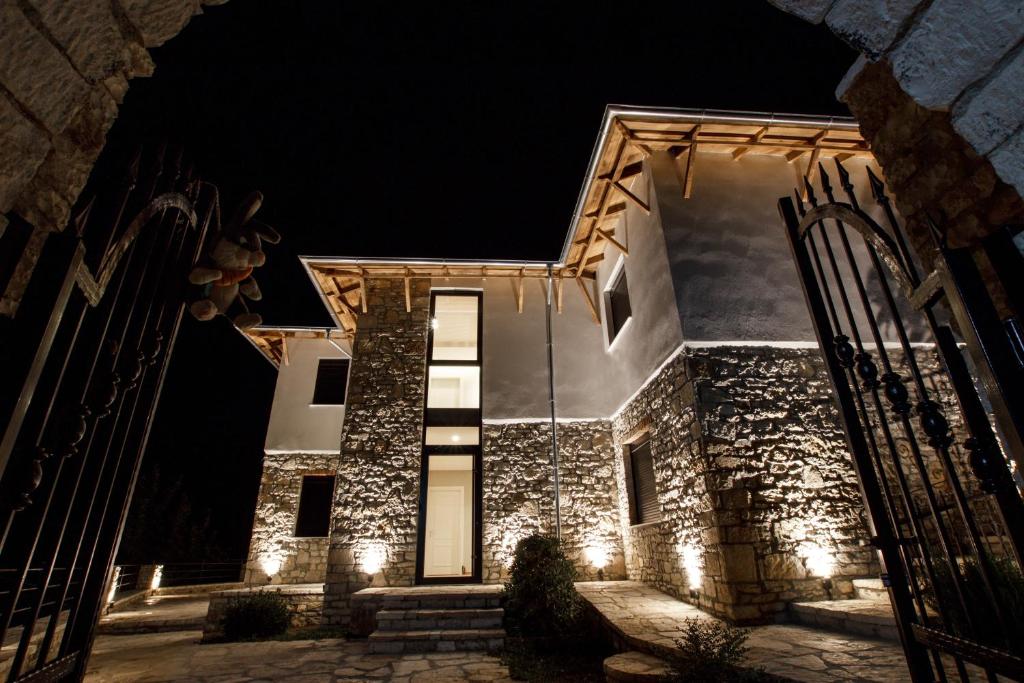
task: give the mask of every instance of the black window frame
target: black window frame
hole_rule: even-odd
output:
[[[649,435],[645,435],[624,446],[623,456],[626,479],[627,496],[629,504],[629,518],[631,526],[656,523],[662,521],[662,516],[654,467],[653,452]]]
[[[351,368],[351,358],[319,358],[318,362],[312,397],[309,405],[345,405],[347,398],[348,379]],[[327,375],[324,371],[325,366],[333,365],[344,365],[344,371],[340,373],[343,379],[340,387],[327,385],[328,380]],[[336,400],[337,396],[330,392],[340,392],[340,402]],[[332,374],[332,378],[336,378],[339,374]]]
[[[624,260],[617,267],[604,291],[604,304],[606,328],[609,346],[615,341],[633,315],[627,275]],[[624,287],[624,291],[618,292],[620,284]],[[625,305],[625,315],[622,306],[623,301]]]
[[[331,519],[333,508],[333,500],[336,483],[336,476],[327,474],[305,474],[301,479],[293,533],[293,538],[326,538],[330,536]],[[322,523],[312,515],[316,515],[325,504],[318,499],[315,506],[310,501],[306,484],[315,480],[330,480],[329,485],[320,489],[320,491],[326,492],[326,518]],[[313,529],[319,531],[322,525],[323,533],[305,533],[312,524]],[[306,515],[302,514],[305,509]]]

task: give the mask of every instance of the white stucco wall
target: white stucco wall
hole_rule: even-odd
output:
[[[733,341],[812,342],[815,338],[776,202],[781,196],[793,196],[794,187],[801,185],[806,159],[788,163],[783,157],[751,154],[735,161],[730,154],[698,153],[691,198],[683,199],[667,153],[654,156],[652,164],[674,286],[684,339],[688,342]],[[878,221],[882,217],[870,198],[864,160],[850,158],[843,163],[851,175],[862,207]],[[851,242],[873,299],[878,299],[876,310],[883,308],[863,242],[852,232]],[[846,201],[831,160],[823,162],[831,177],[837,200]],[[845,260],[837,240],[834,246],[845,274]],[[875,174],[882,175],[876,165],[871,165]],[[817,190],[819,201],[824,201],[821,190]],[[849,283],[851,297],[856,294]]]
[[[324,405],[311,405],[314,390],[319,358],[343,358],[348,357],[326,339],[288,338],[289,364],[282,363],[278,375],[265,445],[266,452],[294,451],[307,453],[326,452],[339,453],[344,406]],[[348,352],[352,349],[347,341],[333,340]]]

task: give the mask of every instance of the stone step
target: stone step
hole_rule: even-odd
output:
[[[411,609],[401,610],[387,609],[379,611],[376,616],[378,631],[390,631],[472,629],[492,629],[501,628],[505,611],[501,608],[486,608],[484,609]]]
[[[500,586],[476,586],[469,587],[451,586],[424,587],[420,586],[414,587],[382,589],[366,589],[353,594],[353,600],[373,605],[379,610],[436,609],[491,609],[501,607],[504,597]]]
[[[874,578],[872,579],[854,579],[853,583],[857,599],[884,601],[889,604],[889,597],[887,589],[883,584],[881,579]]]
[[[646,653],[631,651],[614,655],[604,660],[603,665],[606,681],[617,683],[659,683],[666,680],[672,671],[669,664],[664,660]]]
[[[882,602],[872,599],[852,599],[848,600],[822,601],[790,604],[789,611],[794,621],[810,626],[815,626],[844,633],[881,638],[895,641],[899,640],[896,624],[888,602]]]
[[[449,630],[433,629],[427,630],[393,631],[376,631],[369,636],[368,649],[370,653],[383,654],[465,651],[480,651],[497,652],[504,648],[505,629],[453,629]]]

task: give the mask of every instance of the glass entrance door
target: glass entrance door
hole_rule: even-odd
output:
[[[423,578],[471,579],[473,575],[475,512],[475,464],[476,458],[474,454],[428,454],[423,569]]]

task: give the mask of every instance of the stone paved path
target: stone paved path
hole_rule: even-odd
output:
[[[838,681],[871,681],[886,682],[907,681],[908,675],[901,647],[888,641],[835,633],[806,626],[781,624],[753,628],[748,643],[750,650],[746,661],[751,665],[763,667],[769,673],[811,683]],[[636,649],[659,655],[675,648],[675,639],[680,636],[683,622],[688,618],[714,620],[707,613],[639,582],[617,581],[578,583],[577,588],[586,600],[599,610],[608,625]]]
[[[250,643],[199,645],[200,630],[136,635],[100,636],[97,640],[85,679],[86,683],[150,683],[172,681],[187,681],[201,683],[243,683],[249,681],[299,683],[332,683],[336,681],[363,681],[386,680],[402,683],[416,683],[430,681],[510,681],[507,670],[498,658],[480,653],[440,653],[399,655],[368,655],[365,641],[325,640],[273,641]]]
[[[150,596],[121,610],[110,613],[101,618],[98,629],[99,634],[118,633],[140,633],[154,631],[201,629],[205,620],[210,598],[209,594],[186,594],[182,595]]]

